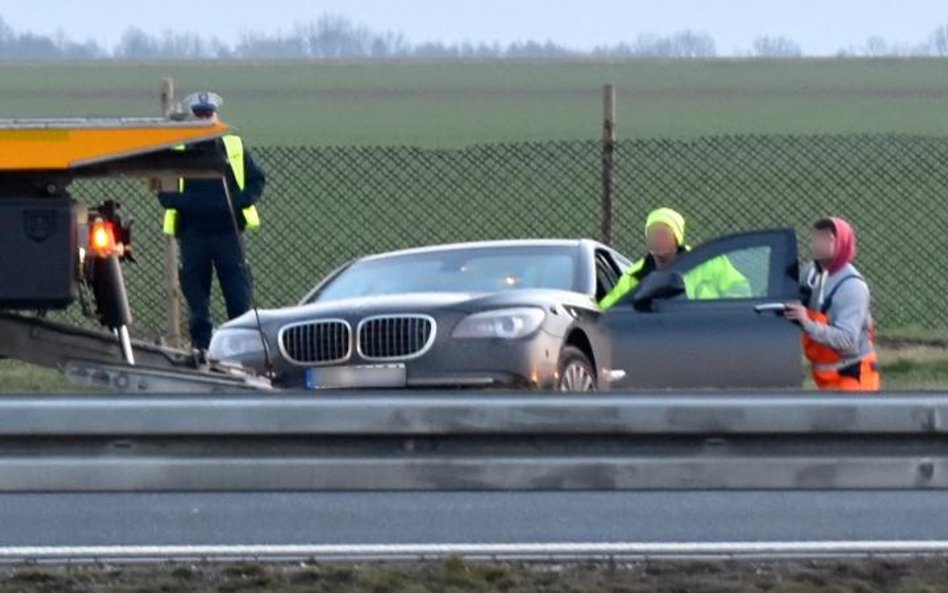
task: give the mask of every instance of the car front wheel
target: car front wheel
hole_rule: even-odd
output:
[[[559,370],[559,377],[556,390],[566,392],[590,392],[597,391],[597,383],[595,371],[587,356],[580,350],[572,346],[568,346],[563,349],[560,357]]]

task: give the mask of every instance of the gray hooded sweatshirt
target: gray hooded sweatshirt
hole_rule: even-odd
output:
[[[873,323],[870,311],[870,295],[867,283],[852,264],[847,264],[831,275],[821,270],[813,262],[804,268],[801,281],[805,292],[810,291],[808,306],[811,310],[825,313],[829,317],[830,325],[808,321],[803,324],[803,330],[815,341],[831,348],[839,353],[841,361],[833,365],[819,367],[824,369],[850,366],[875,351],[872,339]]]

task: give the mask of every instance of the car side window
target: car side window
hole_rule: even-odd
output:
[[[597,251],[595,256],[596,274],[596,300],[598,301],[604,298],[615,286],[619,280],[620,272],[609,255],[602,251]]]
[[[615,263],[618,269],[620,276],[627,269],[632,265],[632,261],[629,260],[620,254],[616,252],[611,252],[610,254],[612,259]]]
[[[770,293],[769,280],[771,276],[771,247],[767,244],[725,251],[695,262],[679,270],[685,279],[686,293],[680,298],[694,300],[737,299],[767,298]]]

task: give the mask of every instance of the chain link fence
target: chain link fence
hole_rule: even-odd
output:
[[[633,257],[644,250],[643,220],[648,210],[665,205],[681,210],[688,218],[690,243],[741,230],[793,225],[803,233],[815,219],[831,214],[850,218],[859,233],[858,263],[873,287],[875,314],[882,329],[948,330],[948,308],[941,303],[948,287],[943,267],[948,257],[948,210],[942,206],[948,194],[948,138],[900,135],[871,136],[729,136],[684,140],[631,140],[618,142],[616,158],[616,248]],[[594,140],[474,146],[454,151],[403,147],[258,147],[252,150],[269,177],[260,208],[264,228],[246,235],[258,306],[271,307],[295,303],[323,276],[354,256],[426,244],[504,238],[597,237],[600,231],[600,144]],[[160,207],[142,183],[129,180],[77,181],[72,193],[87,203],[116,198],[136,220],[136,265],[125,266],[137,334],[153,338],[167,334]],[[224,321],[222,300],[215,294],[215,320]]]

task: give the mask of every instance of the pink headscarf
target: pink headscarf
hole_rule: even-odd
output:
[[[852,227],[846,220],[836,217],[829,218],[833,222],[836,239],[836,246],[835,255],[828,267],[828,271],[831,275],[837,272],[855,259],[856,253],[856,237],[855,232]]]

